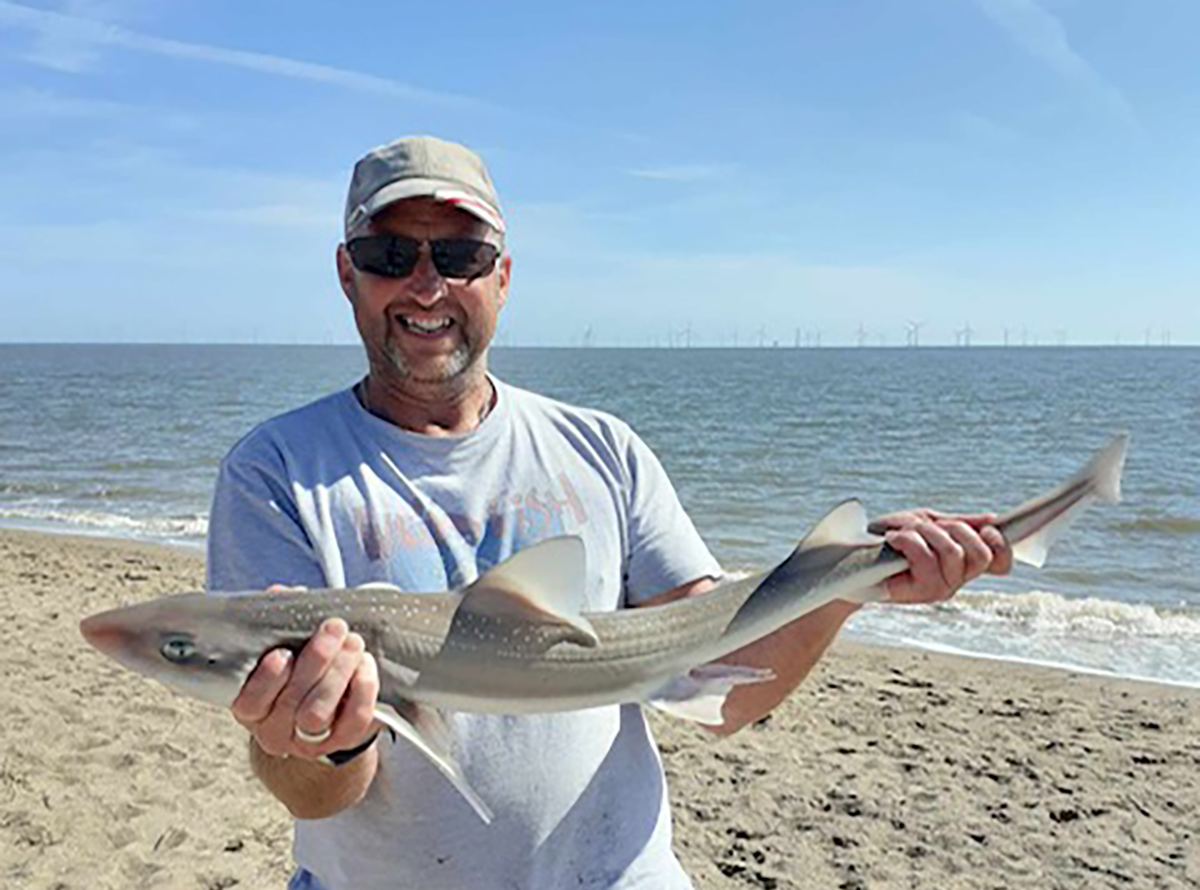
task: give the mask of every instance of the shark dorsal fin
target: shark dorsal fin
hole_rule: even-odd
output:
[[[869,534],[867,513],[859,500],[851,499],[841,503],[822,518],[801,541],[797,548],[797,552],[804,552],[812,549],[834,545],[843,546],[854,546],[879,543],[880,539]]]
[[[590,623],[582,614],[585,603],[586,555],[582,540],[576,536],[560,536],[531,545],[485,573],[464,590],[459,610],[474,615],[496,620],[513,620],[560,627],[565,631],[561,639],[590,647],[600,642]]]

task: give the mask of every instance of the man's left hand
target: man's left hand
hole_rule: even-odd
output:
[[[948,599],[967,582],[985,573],[1001,575],[1010,572],[1012,565],[1012,549],[994,524],[996,520],[995,514],[952,514],[924,509],[888,514],[871,523],[870,530],[885,537],[887,543],[909,561],[908,570],[887,580],[888,601],[898,603],[935,603]]]

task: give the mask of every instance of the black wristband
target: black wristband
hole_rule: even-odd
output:
[[[335,766],[340,766],[351,761],[369,749],[378,737],[379,733],[376,732],[362,743],[354,748],[331,752],[324,757]]]

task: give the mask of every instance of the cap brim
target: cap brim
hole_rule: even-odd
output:
[[[498,209],[458,185],[435,179],[411,177],[388,184],[371,195],[369,199],[356,209],[354,224],[347,226],[348,231],[361,225],[386,207],[399,201],[419,197],[428,197],[464,210],[487,224],[497,231],[503,233],[506,227]]]

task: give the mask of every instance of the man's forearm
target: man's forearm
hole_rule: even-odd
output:
[[[727,697],[723,710],[724,723],[708,729],[720,735],[729,735],[766,715],[788,696],[804,679],[829,647],[846,621],[861,606],[840,600],[836,600],[794,621],[775,632],[721,659],[729,663],[769,669],[776,675],[771,681],[736,686]]]
[[[270,792],[285,806],[294,817],[304,819],[317,819],[330,817],[358,803],[365,795],[378,770],[378,744],[373,745],[352,761],[336,767],[295,757],[287,758],[275,757],[265,753],[251,736],[250,743],[250,761],[253,772]]]

